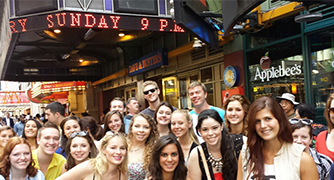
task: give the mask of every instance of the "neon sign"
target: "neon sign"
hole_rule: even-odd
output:
[[[84,12],[58,12],[56,13],[52,13],[35,16],[28,17],[24,18],[13,19],[9,22],[12,33],[18,33],[35,30],[44,29],[50,29],[63,27],[78,28],[87,28],[110,29],[119,29],[151,31],[172,32],[186,32],[180,26],[176,25],[174,21],[169,18],[147,17],[134,16],[111,14],[83,13]]]

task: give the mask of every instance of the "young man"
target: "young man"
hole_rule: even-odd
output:
[[[125,129],[126,133],[128,133],[129,124],[131,120],[131,118],[135,115],[139,113],[139,104],[136,98],[134,97],[130,98],[127,102],[127,105],[126,105],[128,112],[128,114],[124,117]]]
[[[283,95],[281,96],[276,96],[278,97],[276,98],[280,100],[280,104],[283,109],[285,113],[289,120],[290,119],[291,119],[295,117],[294,106],[299,104],[299,103],[295,101],[295,96],[293,94],[287,93],[283,93]]]
[[[190,113],[193,119],[193,126],[194,132],[196,132],[196,128],[198,121],[198,115],[203,111],[207,109],[213,109],[217,111],[224,122],[224,117],[225,111],[217,107],[212,106],[208,104],[206,100],[207,96],[207,90],[204,84],[200,82],[193,82],[189,85],[188,90],[188,94],[192,103],[194,107],[194,108]],[[204,142],[201,136],[197,135],[197,133],[195,133],[200,143]]]
[[[62,168],[65,163],[66,163],[66,159],[61,155],[55,153],[58,147],[60,138],[60,133],[57,125],[50,122],[46,122],[39,130],[37,136],[37,142],[39,145],[38,149],[34,150],[32,154],[33,159],[35,163],[35,167],[42,171],[44,175],[46,180],[53,180],[60,176],[62,172]]]
[[[14,130],[18,136],[21,136],[22,135],[25,123],[26,120],[24,115],[20,115],[20,117],[18,121],[14,126]]]
[[[110,103],[110,111],[114,110],[118,110],[122,115],[124,115],[125,105],[124,101],[119,97],[115,97]]]
[[[45,111],[45,117],[48,121],[53,123],[59,126],[61,122],[64,118],[65,114],[65,109],[63,105],[61,103],[57,102],[53,102],[46,106]]]
[[[149,107],[148,107],[142,111],[141,112],[149,115],[153,118],[155,110],[158,106],[160,104],[159,93],[160,95],[160,90],[156,82],[148,80],[143,83],[143,90],[144,98],[148,101]]]

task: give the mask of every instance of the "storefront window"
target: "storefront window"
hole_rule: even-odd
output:
[[[207,83],[209,84],[205,84],[205,85],[207,89],[207,96],[206,100],[208,104],[212,105],[214,104],[214,100],[213,93],[214,95],[213,91],[214,93],[213,88],[213,83]]]
[[[204,83],[208,82],[213,80],[212,75],[212,67],[210,67],[208,68],[202,69],[201,72],[201,82]]]

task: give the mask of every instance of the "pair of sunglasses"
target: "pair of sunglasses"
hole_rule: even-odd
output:
[[[70,134],[70,137],[71,139],[77,136],[77,135],[81,136],[85,136],[89,133],[86,131],[80,131],[78,132],[74,132]]]
[[[300,119],[294,118],[289,120],[290,124],[296,124],[300,122],[306,125],[311,125],[313,122],[313,120],[309,119]]]
[[[142,92],[146,95],[150,93],[148,92],[154,93],[157,89],[158,88],[155,88]]]

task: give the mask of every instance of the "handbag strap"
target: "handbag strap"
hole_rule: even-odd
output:
[[[199,151],[202,159],[203,164],[207,178],[207,180],[212,180],[211,177],[211,175],[210,175],[208,167],[207,162],[203,149],[201,145],[199,145],[198,148]]]

